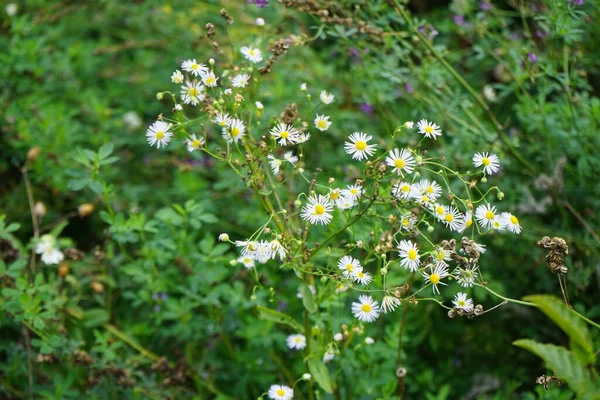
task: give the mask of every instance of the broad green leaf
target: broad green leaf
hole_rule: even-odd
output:
[[[113,152],[114,146],[112,143],[107,143],[100,147],[100,148],[98,152],[99,157],[101,160],[106,158],[107,157]]]
[[[297,322],[291,317],[283,313],[265,307],[258,305],[257,309],[259,313],[259,318],[290,326],[296,330],[300,332],[304,332],[304,328]]]
[[[51,235],[56,238],[61,234],[64,228],[68,225],[68,221],[63,221],[58,224],[50,231],[50,235]]]
[[[525,349],[535,354],[544,360],[546,366],[554,372],[559,378],[567,382],[573,390],[577,392],[580,399],[593,399],[594,393],[600,393],[600,387],[597,376],[595,382],[591,379],[590,370],[578,362],[572,354],[565,348],[551,344],[544,344],[528,339],[521,339],[512,343],[515,345]]]
[[[105,309],[98,308],[86,310],[83,317],[83,325],[88,328],[91,328],[106,324],[109,320],[109,316]]]
[[[325,392],[329,393],[333,393],[332,385],[329,373],[327,368],[323,362],[320,359],[312,358],[308,362],[308,368],[314,379]]]
[[[317,312],[317,308],[314,301],[313,294],[309,287],[308,286],[303,284],[300,289],[301,291],[303,304],[306,309],[311,313]]]
[[[594,353],[592,341],[588,330],[584,322],[569,308],[557,297],[549,295],[531,295],[524,298],[526,300],[538,305],[541,311],[549,317],[554,322],[575,342],[584,350],[589,353]]]

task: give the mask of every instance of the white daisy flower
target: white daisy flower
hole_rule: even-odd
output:
[[[261,240],[258,244],[255,252],[255,256],[257,261],[263,264],[274,258],[274,254],[275,254],[272,250],[270,243],[265,240]]]
[[[270,134],[276,138],[276,140],[279,140],[279,145],[284,146],[294,144],[298,142],[298,138],[299,132],[291,125],[280,123],[271,129]]]
[[[367,272],[365,272],[361,270],[355,270],[351,277],[354,282],[358,282],[364,285],[368,285],[371,283],[372,279],[371,275]]]
[[[499,159],[497,155],[492,153],[482,153],[476,153],[473,157],[473,163],[476,168],[483,166],[483,171],[484,169],[485,174],[490,175],[494,174],[498,172],[500,168]]]
[[[508,230],[512,233],[520,234],[521,232],[521,226],[520,226],[518,218],[512,214],[508,212],[502,212],[501,217],[504,221],[504,225],[505,225],[507,230]]]
[[[463,287],[472,287],[478,275],[477,272],[478,267],[475,265],[471,267],[463,269],[462,268],[458,268],[457,280],[459,284]]]
[[[193,134],[190,138],[186,139],[185,143],[186,143],[188,151],[191,152],[198,149],[202,146],[204,145],[204,139],[203,137],[197,138],[195,134]]]
[[[345,285],[342,283],[341,283],[336,287],[335,292],[337,294],[342,293],[348,290],[349,287]]]
[[[420,263],[420,257],[417,246],[413,242],[406,240],[401,240],[398,245],[399,253],[401,260],[401,266],[413,272],[417,271]]]
[[[183,70],[190,73],[195,76],[201,76],[207,73],[208,69],[205,64],[197,63],[195,58],[191,60],[187,60],[183,62],[181,66],[182,70]]]
[[[171,76],[171,80],[173,83],[180,84],[184,81],[184,75],[178,70],[176,70]]]
[[[274,157],[274,155],[270,154],[266,157],[270,160],[269,162],[272,169],[272,171],[274,175],[278,175],[280,171],[281,163],[282,165],[282,160],[280,160]]]
[[[349,209],[355,206],[356,205],[356,201],[352,198],[348,196],[342,196],[335,201],[336,205],[340,210],[344,210]]]
[[[494,221],[496,217],[497,213],[495,206],[491,206],[490,204],[483,204],[478,206],[475,212],[475,216],[478,222],[482,228],[492,227]]]
[[[248,74],[242,73],[244,74],[239,74],[234,77],[232,81],[232,86],[238,88],[245,88],[248,84],[250,77]]]
[[[272,385],[268,392],[268,397],[273,400],[291,400],[293,397],[293,389],[287,386],[281,385]]]
[[[407,214],[402,216],[400,222],[401,229],[408,231],[411,231],[414,227],[415,226],[417,221],[417,217],[411,213],[412,214]]]
[[[349,278],[353,276],[357,271],[362,271],[362,267],[358,259],[356,259],[350,256],[346,255],[341,258],[338,262],[338,267],[342,272],[342,276]]]
[[[217,80],[220,79],[216,77],[213,71],[211,71],[201,76],[202,77],[202,81],[206,87],[216,87],[217,85]]]
[[[468,298],[466,293],[458,292],[455,296],[453,303],[456,309],[462,310],[466,312],[470,312],[472,311],[474,307],[473,300]]]
[[[416,192],[417,194],[414,198],[418,204],[422,205],[423,207],[431,209],[433,205],[434,200],[429,197],[428,195],[424,194],[418,194],[418,192]]]
[[[223,128],[222,133],[223,138],[227,140],[230,143],[234,142],[237,143],[245,134],[246,128],[242,120],[237,119],[232,119],[228,127]]]
[[[259,49],[246,46],[241,47],[241,53],[245,58],[253,63],[257,63],[261,61],[263,59],[261,51]]]
[[[443,220],[446,213],[446,206],[436,203],[431,205],[431,208],[435,218],[439,220]]]
[[[157,148],[164,147],[169,143],[173,134],[170,130],[171,129],[171,125],[163,121],[157,121],[148,128],[146,135],[147,139],[150,146],[157,145]]]
[[[493,220],[491,224],[492,229],[500,231],[507,229],[507,222],[501,215],[497,215]]]
[[[450,261],[451,257],[450,256],[451,252],[440,247],[432,251],[432,255],[436,263],[442,263],[446,264],[446,261]]]
[[[182,105],[178,103],[174,105],[174,109],[177,111],[182,111],[183,109]]]
[[[447,268],[449,268],[444,264],[438,263],[432,270],[431,275],[424,272],[422,274],[425,279],[426,284],[432,283],[433,289],[433,293],[440,294],[439,289],[437,285],[439,284],[446,285],[445,283],[441,282],[441,280],[449,275]]]
[[[381,313],[386,313],[393,312],[397,307],[401,305],[401,301],[397,298],[392,296],[384,296],[380,309]]]
[[[360,160],[365,159],[369,156],[372,156],[377,146],[376,144],[370,145],[368,143],[373,137],[361,132],[355,132],[349,136],[349,142],[345,142],[345,151],[347,154],[351,154],[353,159]]]
[[[284,160],[289,162],[293,165],[295,165],[298,161],[299,160],[297,156],[293,155],[293,152],[291,151],[287,151],[289,152],[284,153],[283,158]]]
[[[312,195],[308,200],[308,204],[304,206],[300,217],[312,224],[322,224],[326,225],[330,223],[332,218],[331,211],[332,213],[334,208],[331,201],[326,196],[320,195]]]
[[[317,115],[317,116],[314,121],[314,123],[315,127],[321,131],[325,131],[331,126],[332,122],[329,121],[330,116],[321,115]]]
[[[322,90],[320,94],[320,99],[322,103],[326,104],[330,104],[334,102],[335,98],[336,97],[332,94],[324,90]]]
[[[404,172],[408,174],[412,173],[414,171],[415,161],[414,157],[408,150],[404,149],[394,149],[389,152],[388,158],[386,157],[385,161],[388,166],[393,167],[392,173],[393,171],[399,176],[403,176]]]
[[[237,259],[237,261],[242,263],[243,264],[245,268],[250,269],[254,267],[255,265],[255,259],[247,255],[246,256],[242,256]]]
[[[347,197],[353,200],[354,201],[358,201],[362,194],[362,186],[357,184],[353,185],[348,185],[347,188],[342,190],[342,196]]]
[[[436,124],[423,119],[416,123],[420,134],[424,134],[426,138],[432,138],[437,140],[437,136],[441,136],[442,135],[440,127]]]
[[[200,102],[204,101],[205,97],[206,97],[204,93],[205,88],[200,82],[196,81],[191,82],[187,81],[181,88],[181,95],[182,99],[185,104],[190,104],[194,106],[198,105]]]
[[[256,106],[257,110],[262,110],[264,109],[264,105],[260,101],[256,101],[255,104],[255,108]]]
[[[404,126],[408,129],[412,129],[414,125],[414,122],[412,121],[409,121],[405,122]]]
[[[473,223],[472,213],[470,211],[466,211],[464,217],[464,219],[465,223],[464,228],[467,229],[471,227]]]
[[[276,255],[279,256],[280,260],[282,260],[286,257],[287,253],[287,251],[281,243],[277,240],[272,240],[269,244],[270,249],[272,253],[272,258],[274,259]]]
[[[417,196],[418,196],[416,185],[411,185],[410,183],[402,181],[404,182],[395,183],[392,187],[392,194],[397,198],[401,200],[408,200]]]
[[[288,348],[291,349],[300,350],[305,348],[306,346],[306,339],[304,335],[300,334],[295,334],[293,335],[289,335],[286,340]]]
[[[341,196],[341,190],[338,188],[333,188],[335,189],[330,189],[330,191],[328,194],[328,196],[331,201],[335,201],[339,199]]]
[[[306,83],[302,83],[300,86],[300,90],[304,92],[308,91],[307,90],[307,85]]]
[[[226,88],[228,89],[225,89],[223,93],[226,95],[231,95],[233,92],[231,88]]]
[[[425,195],[432,201],[436,201],[440,197],[442,193],[442,189],[436,181],[432,180],[423,179],[418,182],[417,187],[419,193]]]
[[[375,340],[374,339],[370,337],[366,337],[364,340],[365,344],[370,345],[374,344]]]
[[[445,213],[442,220],[445,225],[452,231],[460,232],[464,230],[465,221],[463,215],[459,212],[457,208],[452,206],[445,206]]]
[[[323,363],[327,363],[335,358],[335,354],[329,351],[324,354],[322,359]]]
[[[310,139],[311,135],[311,134],[307,132],[308,133],[300,133],[297,138],[297,143],[304,143],[308,141]]]
[[[225,127],[229,126],[232,121],[232,119],[227,113],[219,112],[212,121],[216,124],[221,127]]]
[[[359,302],[352,302],[352,312],[355,318],[363,322],[373,322],[378,318],[379,314],[379,309],[378,302],[374,300],[371,296],[361,295],[359,298]]]

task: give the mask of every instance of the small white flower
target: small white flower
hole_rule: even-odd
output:
[[[218,78],[215,76],[214,72],[210,71],[202,76],[202,81],[206,87],[216,87]]]
[[[355,132],[349,136],[349,141],[345,143],[344,148],[346,153],[352,155],[352,159],[361,160],[368,157],[373,155],[377,146],[376,144],[370,145],[368,143],[373,137],[362,132]]]
[[[415,160],[413,156],[408,150],[404,149],[400,150],[398,149],[394,149],[390,151],[388,157],[384,160],[388,166],[393,167],[392,173],[394,171],[397,175],[401,176],[405,173],[409,174],[413,172],[415,164]]]
[[[407,182],[400,182],[392,185],[392,194],[396,197],[401,200],[408,200],[415,197],[419,197],[417,189],[417,185],[412,185]]]
[[[180,84],[184,81],[184,75],[178,70],[177,70],[172,74],[171,79],[171,80],[173,83]]]
[[[426,195],[432,203],[440,197],[442,193],[442,189],[436,181],[424,179],[419,181],[416,188],[419,195],[416,196],[422,195]]]
[[[475,265],[468,268],[463,269],[458,267],[458,273],[457,280],[462,287],[472,287],[478,275],[477,272],[478,267]]]
[[[287,161],[294,165],[298,162],[298,157],[294,155],[292,151],[287,151],[289,152],[284,153],[283,157],[285,161]]]
[[[300,133],[297,138],[297,143],[303,143],[309,140],[311,136],[310,133],[306,132],[308,133]]]
[[[496,217],[497,212],[495,207],[488,204],[483,204],[478,206],[475,212],[475,216],[478,222],[482,228],[493,227],[493,224]]]
[[[460,292],[455,295],[455,300],[454,298],[453,303],[456,309],[462,310],[466,312],[470,312],[472,311],[474,307],[473,300],[468,298],[466,293],[465,293]]]
[[[228,242],[230,239],[229,235],[227,233],[223,233],[219,235],[218,238],[219,241],[224,241]]]
[[[312,377],[311,374],[307,373],[305,373],[302,375],[302,379],[305,381],[310,381]]]
[[[412,121],[409,121],[405,122],[404,126],[408,129],[412,129],[414,126],[414,122]]]
[[[370,345],[374,344],[375,340],[374,339],[370,337],[366,337],[364,340],[365,344]]]
[[[332,94],[324,90],[322,90],[320,94],[320,99],[322,103],[326,104],[330,104],[334,102],[335,98],[336,97]]]
[[[236,119],[232,119],[228,127],[223,128],[222,134],[223,138],[227,140],[229,143],[233,142],[237,143],[245,134],[246,129],[244,124],[242,120]]]
[[[232,119],[229,115],[225,113],[219,112],[212,121],[216,124],[221,127],[226,127],[230,125],[232,121]]]
[[[342,196],[347,197],[353,200],[354,201],[358,201],[359,199],[362,195],[362,186],[357,184],[353,185],[351,185],[347,186],[347,189],[343,189],[342,192]]]
[[[321,195],[313,195],[308,198],[308,204],[303,207],[300,217],[312,224],[322,224],[326,225],[330,223],[332,218],[331,212],[333,212],[333,204],[328,197]]]
[[[36,244],[35,251],[37,254],[41,254],[41,259],[44,264],[50,265],[54,264],[58,264],[64,259],[64,255],[56,246],[56,240],[52,235],[46,234],[41,237],[39,242]]]
[[[305,348],[306,346],[306,339],[304,335],[300,334],[296,334],[294,335],[289,335],[286,340],[288,348],[291,349],[300,350]]]
[[[293,397],[293,389],[287,386],[283,385],[272,385],[268,392],[268,397],[273,400],[291,400]]]
[[[494,230],[502,231],[506,229],[507,229],[507,222],[501,215],[497,215],[494,219],[491,224],[491,228]]]
[[[197,138],[195,134],[194,134],[188,139],[186,139],[187,148],[189,152],[193,152],[193,151],[198,149],[202,146],[204,145],[204,139],[203,137]]]
[[[521,230],[521,226],[520,226],[518,218],[512,214],[508,212],[503,212],[500,217],[504,220],[504,224],[506,227],[506,229],[513,233],[520,234]]]
[[[356,205],[356,201],[351,197],[347,196],[342,196],[336,200],[336,206],[341,210],[346,210],[352,208]]]
[[[18,11],[18,5],[14,3],[10,3],[6,5],[5,9],[8,16],[11,17],[15,15]]]
[[[343,335],[340,333],[336,333],[333,338],[334,338],[334,340],[339,342],[339,341],[343,340]]]
[[[445,206],[445,212],[442,218],[442,222],[447,226],[448,226],[450,230],[458,232],[462,232],[464,229],[465,223],[463,215],[459,212],[457,208],[453,206]]]
[[[135,111],[129,111],[123,115],[123,120],[129,129],[134,130],[142,126],[143,121]]]
[[[329,121],[330,116],[321,115],[317,115],[317,116],[314,121],[314,123],[315,127],[321,131],[325,131],[331,126],[332,122]]]
[[[287,253],[287,251],[283,245],[277,240],[272,240],[269,244],[270,249],[272,253],[272,258],[275,258],[276,255],[278,255],[281,261],[286,257]]]
[[[372,280],[372,278],[370,274],[361,269],[354,271],[354,272],[351,277],[354,282],[358,282],[364,285],[369,285]]]
[[[256,101],[255,104],[255,108],[256,106],[257,110],[262,110],[264,109],[264,105],[259,101]]]
[[[304,92],[308,91],[307,90],[307,85],[306,83],[302,83],[300,86],[300,90]]]
[[[237,259],[237,261],[242,263],[243,264],[245,268],[250,269],[254,267],[255,267],[255,259],[248,255],[244,256],[242,256]]]
[[[197,63],[195,58],[192,60],[187,60],[183,62],[181,66],[182,70],[183,70],[190,73],[195,76],[201,76],[207,73],[208,69],[205,64]]]
[[[413,229],[417,222],[417,218],[414,214],[410,213],[402,216],[400,220],[401,229],[403,230],[410,231]]]
[[[327,363],[335,358],[335,354],[331,352],[326,352],[323,356],[323,360],[322,358],[323,363]]]
[[[446,264],[438,263],[432,270],[431,274],[428,274],[425,272],[422,273],[426,283],[431,283],[433,287],[433,293],[440,294],[437,284],[447,285],[441,281],[442,278],[449,276]]]
[[[417,246],[413,242],[406,240],[401,240],[398,245],[399,255],[401,259],[400,263],[402,267],[407,268],[412,272],[417,271],[420,263],[420,257]]]
[[[294,144],[298,142],[298,138],[299,132],[291,125],[280,123],[271,129],[270,134],[279,140],[279,145],[284,146]]]
[[[401,303],[399,299],[395,297],[391,296],[384,296],[380,309],[381,313],[386,313],[393,312],[397,307],[401,305]]]
[[[245,58],[253,63],[257,63],[261,61],[263,59],[261,51],[259,49],[246,46],[241,47],[241,53]]]
[[[233,92],[231,88],[226,88],[228,89],[225,89],[223,93],[226,95],[231,95]]]
[[[339,199],[341,195],[341,190],[338,188],[334,188],[333,190],[332,188],[328,194],[330,200],[335,201]]]
[[[265,24],[265,20],[262,18],[257,18],[255,22],[257,26],[264,26]]]
[[[440,127],[436,124],[423,119],[416,123],[420,134],[424,134],[426,138],[430,138],[437,139],[437,137],[442,135]]]
[[[352,312],[355,318],[356,318],[363,322],[373,322],[378,318],[379,314],[379,307],[377,302],[370,296],[365,295],[361,295],[359,298],[359,302],[352,302]]]
[[[281,163],[282,165],[282,160],[280,160],[274,157],[274,155],[270,154],[266,157],[270,160],[269,163],[272,169],[272,171],[274,175],[278,175],[280,171]]]
[[[174,109],[177,111],[182,111],[183,109],[182,105],[178,103],[176,105],[175,103]]]
[[[483,166],[483,171],[484,169],[485,174],[490,175],[494,174],[498,172],[500,168],[499,159],[497,155],[492,153],[482,153],[476,153],[473,157],[473,163],[476,168]]]
[[[206,96],[204,93],[205,88],[200,82],[196,81],[191,82],[187,81],[186,84],[181,87],[181,95],[182,99],[185,104],[197,105],[204,100]]]
[[[350,256],[343,256],[338,262],[338,267],[342,272],[343,277],[350,277],[357,271],[361,271],[362,267],[360,264],[359,260],[355,259]]]
[[[148,128],[146,135],[148,142],[150,146],[157,145],[157,148],[164,147],[169,143],[173,134],[170,130],[171,128],[170,124],[163,121],[157,121]]]
[[[236,88],[245,88],[248,84],[250,77],[248,74],[243,73],[235,76],[232,81],[232,86]]]

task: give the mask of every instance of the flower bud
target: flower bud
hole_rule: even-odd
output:
[[[45,216],[47,212],[45,205],[41,202],[37,202],[35,205],[34,210],[36,215],[41,218]]]
[[[428,225],[427,231],[430,233],[434,231],[434,227],[430,225],[429,227]]]
[[[218,238],[219,241],[229,241],[230,239],[228,234],[227,233],[223,233],[219,235]]]
[[[386,267],[382,267],[380,271],[381,275],[386,275],[388,273],[388,269]]]
[[[94,280],[91,284],[91,289],[92,287],[93,291],[99,294],[103,292],[104,290],[104,286],[101,282],[95,281]]]
[[[497,196],[498,200],[502,200],[504,197],[504,193],[500,191],[497,194]]]
[[[232,266],[236,266],[238,263],[239,262],[235,259],[231,259],[233,260],[230,260],[229,264]]]
[[[69,271],[69,267],[67,262],[62,262],[59,264],[58,271],[58,272],[61,277],[65,277],[68,273]]]
[[[300,90],[304,92],[308,91],[307,90],[307,85],[306,83],[302,83],[300,86]]]
[[[334,340],[339,342],[340,341],[343,339],[343,335],[340,333],[336,333],[333,338],[334,338]]]
[[[250,296],[250,300],[252,301],[256,301],[257,297],[257,296],[253,294],[253,295]]]
[[[83,203],[85,204],[81,204],[78,208],[78,212],[79,216],[84,217],[85,217],[93,213],[95,207],[93,204],[89,203]]]
[[[35,161],[40,154],[41,152],[41,148],[37,146],[33,147],[27,152],[27,159],[30,161]]]
[[[484,183],[488,182],[487,181],[487,176],[486,178],[485,176],[481,178],[481,182]]]
[[[364,340],[367,345],[370,345],[374,343],[374,339],[370,337],[366,337],[365,340]]]
[[[164,96],[162,92],[160,92],[156,94],[157,101],[158,100],[162,100]]]
[[[264,109],[264,105],[259,101],[257,101],[256,100],[255,105],[257,109],[258,110],[262,110]]]
[[[296,201],[295,199],[294,206],[297,208],[301,207],[302,203],[298,198]]]
[[[306,381],[310,381],[312,377],[311,374],[307,373],[305,373],[302,375],[302,379]]]
[[[259,26],[264,26],[265,24],[265,20],[262,18],[257,18],[256,21],[256,25]]]
[[[209,61],[208,61],[211,66],[213,66],[215,64],[215,60],[212,58],[210,58]]]

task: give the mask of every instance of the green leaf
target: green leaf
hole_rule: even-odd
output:
[[[61,234],[64,229],[68,224],[68,221],[63,221],[58,224],[50,231],[50,235],[56,238]]]
[[[338,284],[336,281],[332,280],[328,280],[328,281],[317,294],[316,303],[320,304],[325,301],[334,294]]]
[[[100,147],[99,151],[98,152],[99,157],[101,160],[106,158],[107,157],[111,154],[112,154],[114,147],[113,143],[107,143]]]
[[[320,359],[312,358],[308,360],[308,367],[310,372],[315,380],[324,391],[328,393],[333,393],[333,390],[330,377],[329,372],[327,368],[323,362]]]
[[[317,312],[317,308],[314,301],[313,294],[309,287],[306,285],[302,285],[300,289],[302,296],[302,301],[303,303],[305,308],[311,313]]]
[[[96,308],[85,311],[83,318],[83,325],[87,328],[91,328],[106,324],[109,320],[109,316],[105,309],[100,308]]]
[[[16,231],[20,228],[20,224],[18,223],[11,223],[6,227],[5,231],[9,233],[15,231]]]
[[[82,190],[83,188],[87,186],[89,180],[85,179],[77,179],[75,180],[70,180],[67,185],[69,190],[76,191]]]
[[[555,323],[576,343],[587,352],[593,354],[594,352],[592,341],[588,330],[584,322],[576,315],[574,311],[569,308],[557,297],[549,295],[533,295],[523,298],[537,305],[540,309],[545,314]]]
[[[565,348],[551,344],[544,344],[528,339],[521,339],[512,343],[515,345],[525,349],[535,354],[544,360],[547,367],[552,370],[561,379],[567,382],[573,390],[577,391],[579,399],[592,399],[595,393],[600,393],[600,386],[591,379],[591,371],[577,361],[573,355]]]
[[[108,165],[116,162],[119,161],[120,158],[116,156],[112,156],[100,161],[99,165]]]
[[[395,379],[390,379],[382,388],[382,393],[385,398],[390,397],[395,393],[397,386],[397,380]]]
[[[89,182],[89,186],[93,192],[97,194],[101,194],[103,190],[103,186],[101,182],[94,180],[92,180]]]
[[[304,332],[303,327],[291,317],[283,313],[265,307],[258,305],[257,309],[259,313],[259,318],[290,326],[296,330],[300,332]]]
[[[107,211],[101,210],[103,211],[100,211],[99,215],[102,221],[103,221],[109,225],[112,225],[113,222],[111,217],[109,213]]]

